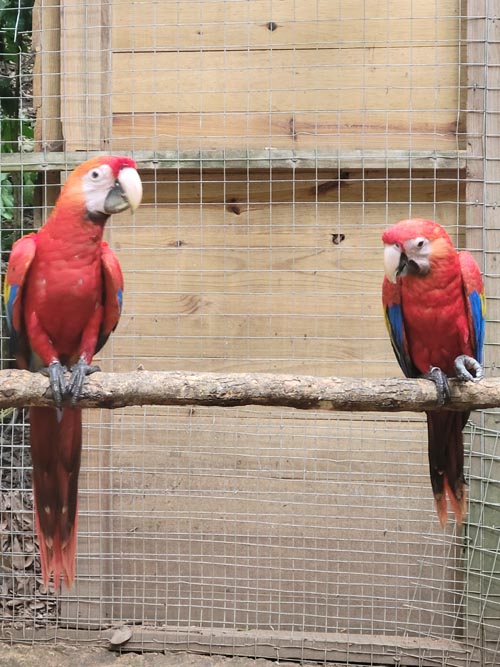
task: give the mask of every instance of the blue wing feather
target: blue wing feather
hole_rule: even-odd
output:
[[[19,350],[19,332],[15,328],[13,323],[14,319],[14,306],[19,290],[19,285],[8,285],[6,282],[5,287],[5,308],[7,324],[9,335],[9,350],[10,356],[15,357]]]
[[[467,251],[461,251],[459,256],[464,292],[466,298],[467,314],[469,326],[469,334],[473,349],[472,353],[479,363],[483,363],[483,349],[485,334],[486,302],[484,292],[484,285],[479,267],[472,254]]]
[[[119,311],[121,315],[123,303],[123,289],[119,288],[116,293],[117,298],[119,306]]]
[[[402,309],[400,304],[396,303],[385,308],[386,323],[390,336],[392,346],[398,362],[402,370],[406,377],[418,377],[420,374],[414,366],[407,350],[406,342]]]
[[[5,291],[7,298],[5,305],[6,309],[6,315],[9,332],[11,335],[13,332],[13,309],[15,300],[18,292],[19,286],[17,285],[13,285],[11,286],[7,286]]]
[[[475,343],[474,355],[478,362],[482,363],[483,350],[485,330],[485,318],[484,313],[485,309],[484,304],[484,296],[476,291],[472,291],[468,296],[469,303],[472,317],[472,322],[474,331]]]

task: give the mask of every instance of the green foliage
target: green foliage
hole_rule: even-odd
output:
[[[35,186],[37,178],[37,172],[23,172],[23,205],[26,207],[32,207],[34,204],[34,200]]]
[[[3,55],[13,55],[18,53],[19,49],[23,47],[29,39],[32,28],[32,11],[34,0],[0,0],[0,49]]]
[[[27,209],[33,207],[34,203],[35,184],[37,177],[37,172],[23,172],[20,185],[14,185],[10,174],[0,172],[0,218],[1,240],[1,254],[10,252],[12,246],[19,236],[21,231],[15,219],[15,211],[20,207]]]
[[[14,204],[13,187],[8,174],[0,174],[0,215],[2,222],[8,222],[12,221]]]
[[[34,0],[0,0],[0,88],[1,114],[2,118],[7,117],[14,118],[18,117],[20,92],[19,79],[19,62],[20,54],[27,51],[30,46],[32,23],[32,9]]]
[[[0,152],[7,153],[18,152],[20,143],[32,142],[34,136],[34,132],[33,121],[30,119],[10,117],[2,115],[0,117]]]
[[[0,153],[11,153],[23,150],[32,143],[34,135],[34,121],[23,115],[21,101],[21,68],[23,55],[30,51],[31,45],[32,15],[33,0],[0,0]],[[19,234],[21,225],[19,219],[21,207],[28,208],[32,207],[34,202],[34,188],[36,173],[26,172],[15,178],[9,173],[0,173],[0,224],[2,232],[1,247],[2,253],[8,251]]]
[[[2,220],[9,221],[13,220],[13,209],[15,205],[14,186],[11,181],[10,174],[0,173],[0,215]],[[35,184],[37,175],[36,172],[24,172],[22,175],[22,184],[21,193],[22,197],[21,204],[25,207],[32,207],[34,203],[34,196]]]

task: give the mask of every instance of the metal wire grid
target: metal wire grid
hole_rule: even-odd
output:
[[[460,16],[450,2],[433,9],[388,3],[374,15],[356,17],[354,5],[343,0],[330,9],[333,18],[342,17],[339,40],[358,51],[361,79],[341,59],[331,62],[325,50],[334,43],[322,2],[306,9],[296,0],[290,20],[297,40],[291,50],[273,16],[277,2],[264,3],[272,42],[255,49],[251,44],[264,19],[249,16],[249,3],[189,3],[199,14],[182,24],[186,3],[113,3],[113,29],[141,27],[127,48],[115,44],[112,69],[102,72],[115,77],[108,149],[140,151],[155,149],[227,149],[227,159],[219,169],[200,169],[145,172],[146,198],[138,216],[112,222],[109,234],[126,272],[125,317],[100,359],[105,369],[127,371],[142,363],[147,368],[302,371],[323,374],[370,376],[399,374],[383,330],[380,309],[380,234],[385,225],[404,217],[423,215],[445,222],[461,246],[465,245],[463,170],[417,169],[402,155],[400,170],[394,167],[393,147],[463,148],[462,126],[446,129],[451,110],[459,117],[462,96],[446,97],[460,81],[461,48],[454,48],[452,65],[440,52],[459,43]],[[498,549],[485,534],[474,504],[482,508],[485,485],[494,485],[481,431],[475,428],[472,439],[471,528],[463,551],[454,531],[438,531],[432,507],[421,418],[356,415],[325,418],[279,410],[147,409],[89,413],[80,504],[80,534],[77,584],[57,602],[35,584],[32,535],[14,523],[14,517],[30,519],[29,470],[23,428],[5,424],[2,443],[4,516],[9,517],[8,574],[3,579],[3,625],[57,627],[74,626],[84,630],[119,622],[187,627],[379,634],[459,639],[468,648],[482,647],[488,665],[498,660],[498,643],[483,636],[495,630]],[[308,170],[254,169],[252,160],[231,159],[228,133],[247,150],[321,137],[314,148],[347,155],[353,146],[362,153],[362,169],[326,168],[320,160]],[[302,66],[300,30],[315,21],[314,65]],[[395,108],[369,102],[385,86]],[[418,47],[433,42],[430,59],[420,64]],[[367,167],[371,150],[379,150],[379,169]],[[126,78],[138,92],[121,92]],[[240,68],[234,68],[233,51],[240,51]],[[417,121],[431,114],[430,130]],[[451,34],[444,29],[451,19],[456,25]],[[443,72],[455,70],[455,78],[442,78]]]
[[[471,465],[469,479],[471,498],[471,510],[465,547],[466,576],[465,583],[466,616],[468,623],[467,641],[470,646],[481,647],[483,651],[485,664],[496,664],[500,651],[498,632],[499,605],[497,592],[499,587],[498,560],[500,551],[499,532],[496,520],[498,516],[498,476],[497,472],[499,459],[498,440],[498,431],[478,425],[472,425]]]
[[[460,20],[458,4],[444,1],[419,7],[393,2],[371,7],[346,2],[286,3],[261,2],[191,3],[166,2],[159,5],[125,0],[114,3],[113,16],[118,29],[113,39],[117,73],[114,92],[117,117],[115,145],[120,147],[121,127],[132,128],[124,138],[138,150],[150,147],[161,149],[169,146],[216,148],[228,145],[228,127],[241,146],[262,146],[267,139],[274,139],[273,147],[284,147],[292,136],[301,145],[317,146],[316,137],[324,137],[327,147],[384,148],[437,148],[440,142],[452,149],[461,138],[456,131],[456,106],[449,102],[457,87],[461,54],[454,52],[459,36]],[[133,83],[129,75],[138,62],[143,67],[141,80]],[[144,131],[149,114],[155,132]],[[384,89],[389,101],[376,97]],[[420,48],[432,45],[427,54]]]
[[[401,442],[385,418],[369,422],[369,429],[392,440],[373,447],[373,438],[367,437],[364,419],[336,418],[333,430],[330,419],[296,420],[293,414],[239,408],[228,415],[219,410],[203,410],[201,415],[189,414],[197,432],[185,434],[184,411],[172,410],[168,416],[151,409],[151,414],[115,415],[123,424],[122,430],[114,429],[112,444],[91,448],[90,458],[109,459],[109,469],[89,466],[87,474],[111,475],[114,493],[101,491],[100,504],[107,505],[102,541],[112,541],[110,553],[97,556],[103,569],[112,569],[104,580],[117,590],[112,599],[114,620],[124,617],[120,606],[139,605],[148,619],[163,622],[165,613],[172,624],[209,622],[235,628],[261,625],[256,613],[271,605],[264,626],[292,630],[299,615],[303,630],[379,630],[396,623],[418,627],[418,620],[406,619],[429,611],[418,603],[429,595],[441,612],[452,618],[453,601],[442,602],[443,591],[430,592],[447,570],[447,580],[455,576],[448,562],[451,538],[434,529],[436,524],[414,507],[419,480],[425,473],[425,456],[415,442],[422,443],[422,423],[410,417],[406,426],[417,433]],[[408,577],[407,553],[420,554],[422,569],[438,563],[439,573],[432,576],[426,592],[417,589]],[[154,586],[144,600],[136,600],[129,587],[139,580],[146,584],[154,569]],[[388,467],[365,474],[368,458],[382,460]],[[398,524],[402,513],[415,531],[401,533]],[[398,595],[407,596],[411,612],[397,606]],[[98,489],[90,488],[84,492],[91,503]],[[328,613],[327,607],[344,606],[343,613]],[[132,453],[136,459],[133,465],[121,465]],[[179,603],[169,599],[178,586]],[[380,562],[372,562],[373,549],[379,554]],[[358,443],[358,451],[351,451],[353,439]],[[129,434],[132,430],[139,435],[131,441]],[[286,433],[292,427],[292,440]]]

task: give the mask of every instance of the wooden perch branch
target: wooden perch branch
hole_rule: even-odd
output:
[[[388,379],[363,379],[258,373],[201,373],[176,371],[166,372],[138,371],[127,373],[96,373],[87,379],[79,405],[86,407],[117,408],[126,406],[153,405],[198,405],[222,407],[252,405],[281,406],[307,410],[348,411],[409,411],[418,412],[438,408],[435,385],[427,380]],[[37,373],[13,370],[0,371],[0,407],[54,406],[47,378]],[[446,408],[452,410],[466,410],[500,407],[500,379],[485,379],[478,383],[460,383],[451,380],[452,398]]]

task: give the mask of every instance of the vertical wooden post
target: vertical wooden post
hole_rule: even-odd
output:
[[[87,3],[80,0],[61,0],[61,114],[63,129],[67,150],[102,150],[106,147],[111,131],[110,65],[111,61],[110,40],[110,7],[109,0],[103,0]]]
[[[500,236],[500,0],[469,0],[467,22],[467,192],[467,245],[475,254],[484,274],[488,306],[485,357],[489,375],[498,375],[496,354],[500,337],[500,267],[499,262]],[[493,482],[500,478],[498,425],[499,421],[498,411],[485,411],[474,419],[480,428],[473,439],[470,478],[471,508],[467,526],[466,559],[467,574],[465,608],[466,644],[480,652],[480,664],[494,665],[500,629],[500,561],[498,557],[500,516],[498,483]]]
[[[37,110],[35,128],[35,135],[36,149],[53,151],[62,149],[61,104],[61,63],[60,0],[36,0],[33,9],[33,46],[35,53],[35,58],[33,78],[33,91],[34,105]]]
[[[35,0],[33,11],[33,48],[35,52],[33,79],[33,95],[36,118],[34,134],[36,151],[61,151],[64,147],[61,119],[61,41],[60,18],[60,0]],[[35,226],[39,227],[48,216],[60,189],[60,172],[39,173],[35,198]]]

